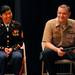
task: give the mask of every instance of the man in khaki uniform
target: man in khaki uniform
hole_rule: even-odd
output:
[[[71,15],[70,7],[68,5],[64,4],[63,4],[59,6],[57,12],[57,17],[48,21],[47,21],[44,31],[42,42],[42,48],[43,46],[44,50],[42,53],[43,56],[42,59],[44,61],[46,68],[49,73],[49,75],[56,75],[55,70],[55,66],[54,62],[57,60],[62,59],[66,59],[75,60],[75,55],[74,57],[75,52],[73,48],[73,50],[69,51],[65,51],[66,48],[70,48],[72,47],[74,48],[75,46],[75,21],[73,19],[69,19],[70,13]]]

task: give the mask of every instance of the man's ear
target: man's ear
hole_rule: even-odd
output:
[[[2,18],[1,14],[0,17],[1,18]]]
[[[71,14],[71,13],[70,11],[69,14],[69,18]]]

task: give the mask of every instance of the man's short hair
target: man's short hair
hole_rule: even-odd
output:
[[[69,12],[71,12],[70,6],[66,4],[63,4],[61,5],[57,8],[61,7],[59,8],[64,8],[68,9]]]
[[[11,10],[10,6],[6,5],[2,5],[4,6],[1,6],[0,11],[0,15],[1,15],[5,12],[9,10]]]

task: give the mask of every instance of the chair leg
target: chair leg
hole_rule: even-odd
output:
[[[44,62],[42,62],[42,75],[45,75],[43,74],[44,72]]]
[[[24,71],[25,67],[24,69],[24,58],[22,61],[22,65],[20,70],[19,75],[22,75]]]
[[[44,73],[44,62],[42,62],[42,75],[49,75],[48,72]]]

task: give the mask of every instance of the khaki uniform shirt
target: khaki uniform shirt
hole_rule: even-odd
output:
[[[75,46],[75,20],[69,19],[67,20],[67,24],[65,25],[60,25],[58,22],[57,18],[54,19],[50,20],[46,23],[46,24],[43,36],[42,42],[50,42],[54,45],[58,47],[60,46],[65,47]]]

